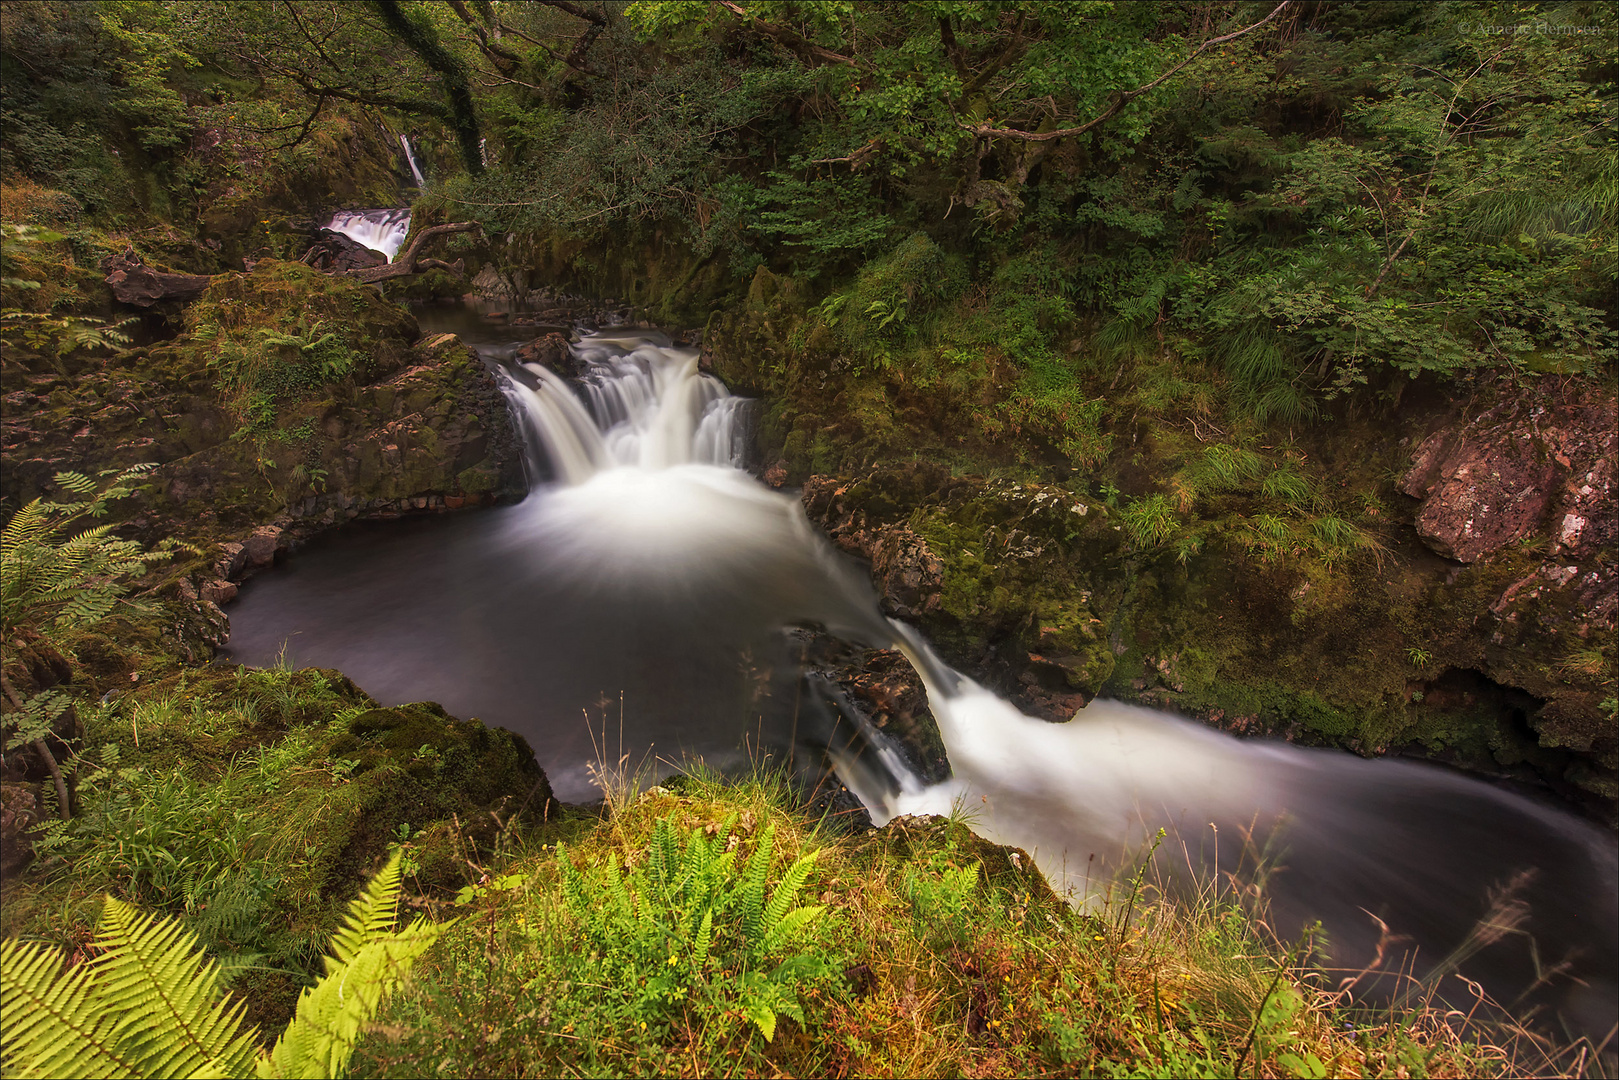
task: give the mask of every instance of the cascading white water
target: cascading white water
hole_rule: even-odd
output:
[[[744,450],[745,400],[732,396],[718,380],[699,371],[699,351],[633,337],[586,336],[573,350],[587,368],[580,382],[589,408],[565,381],[539,364],[524,364],[537,385],[515,384],[514,391],[560,480],[573,486],[606,469],[629,467],[654,471],[685,465],[704,465],[740,469]]]
[[[1464,972],[1485,979],[1497,996],[1535,986],[1546,957],[1577,960],[1580,974],[1552,998],[1565,1022],[1598,1034],[1611,1019],[1615,997],[1619,862],[1612,837],[1568,814],[1447,770],[1412,761],[1368,761],[1342,752],[1236,738],[1156,710],[1099,699],[1062,725],[1037,719],[942,663],[911,629],[894,622],[895,641],[921,676],[955,775],[932,786],[902,772],[895,786],[874,783],[871,771],[839,760],[839,774],[880,824],[902,814],[966,814],[975,833],[1028,851],[1050,883],[1082,907],[1103,904],[1124,870],[1152,857],[1157,829],[1166,835],[1154,864],[1165,882],[1203,880],[1254,869],[1259,856],[1278,872],[1267,890],[1276,921],[1297,928],[1321,919],[1340,963],[1367,964],[1381,946],[1377,916],[1418,951],[1418,974],[1462,943],[1474,920],[1485,915],[1487,894],[1516,882],[1530,920],[1520,931],[1535,948],[1497,949]]]
[[[424,193],[429,189],[422,171],[419,166],[407,134],[400,134],[399,139],[417,188]]]
[[[360,244],[383,253],[391,262],[400,249],[409,230],[411,218],[410,209],[380,209],[364,211],[340,211],[335,213],[325,227],[346,236]]]

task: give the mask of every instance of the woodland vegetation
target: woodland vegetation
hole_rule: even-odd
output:
[[[414,320],[369,288],[295,265],[331,210],[411,204],[414,241],[431,229],[441,255],[412,277],[372,272],[389,302],[460,296],[478,273],[517,303],[540,284],[622,299],[663,324],[701,330],[715,373],[764,401],[758,452],[777,483],[855,476],[848,502],[917,531],[949,575],[934,639],[965,657],[997,633],[1031,655],[1042,633],[1087,659],[1062,689],[1145,695],[1371,754],[1407,744],[1464,765],[1524,769],[1605,820],[1619,795],[1613,616],[1545,602],[1572,632],[1513,640],[1505,660],[1464,627],[1559,551],[1532,529],[1464,571],[1429,566],[1398,484],[1415,447],[1394,445],[1401,403],[1440,419],[1397,430],[1417,442],[1474,403],[1574,399],[1610,416],[1619,354],[1619,175],[1615,7],[1608,3],[1006,0],[10,0],[0,7],[0,297],[7,421],[50,429],[114,403],[118,378],[208,406],[231,472],[208,516],[139,467],[138,438],[55,471],[7,445],[4,607],[5,759],[37,788],[32,870],[5,894],[6,1075],[274,1075],[468,1073],[1450,1076],[1611,1072],[1614,1053],[1431,1008],[1418,992],[1378,1011],[1354,1004],[1312,962],[1311,943],[1270,936],[1261,894],[1212,886],[1193,902],[1171,901],[1137,875],[1102,912],[1080,915],[958,821],[848,836],[768,773],[729,787],[701,774],[590,810],[556,807],[522,740],[422,705],[383,709],[337,672],[211,668],[197,585],[214,580],[219,542],[323,495],[492,499],[505,488],[496,455],[414,465],[409,484],[340,474],[316,424],[372,374],[433,368],[431,394],[460,403],[476,359],[413,338]],[[978,538],[1021,485],[1059,485],[1106,507],[1142,596],[1167,598],[1201,579],[1283,597],[1257,615],[1314,644],[1284,656],[1271,637],[1190,609],[1136,619],[1124,646],[1077,637],[1109,595],[1073,563],[1014,567]],[[1558,706],[1542,729],[1441,710],[1438,678],[1453,667]],[[133,314],[102,283],[125,251],[161,274],[196,275],[198,300]],[[129,956],[163,955],[158,983],[188,1004],[143,1043]],[[1373,602],[1386,578],[1414,594],[1462,575],[1456,601]],[[986,487],[911,498],[919,463]],[[361,1004],[332,1005],[330,974],[346,967],[365,988]],[[1579,566],[1612,580],[1615,558],[1596,543]],[[419,190],[398,158],[403,135],[426,170]],[[13,1027],[23,996],[58,1019]],[[1071,532],[1044,538],[1064,558],[1086,550]],[[1359,634],[1352,658],[1315,618]],[[393,931],[406,903],[425,919]]]

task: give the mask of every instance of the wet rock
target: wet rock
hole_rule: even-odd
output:
[[[215,580],[204,583],[200,590],[201,599],[218,606],[228,603],[235,598],[239,590],[237,585],[227,580]]]
[[[286,531],[281,527],[270,525],[255,529],[251,536],[243,543],[241,552],[245,568],[256,569],[267,567],[273,564],[278,554],[284,552],[288,546]]]
[[[216,571],[220,578],[230,581],[236,580],[247,563],[243,544],[232,542],[227,542],[219,545],[220,554],[215,566]]]
[[[340,272],[370,268],[386,265],[389,259],[381,252],[361,244],[344,234],[321,227],[316,241],[304,254],[301,261],[317,269],[330,272]]]
[[[519,364],[534,363],[565,377],[576,378],[583,374],[583,365],[573,356],[568,339],[562,334],[553,332],[537,337],[519,348],[513,356],[513,361]]]
[[[264,536],[237,547],[224,546],[212,577],[230,582],[274,560],[274,551],[341,520],[408,507],[412,512],[436,512],[451,507],[450,496],[464,506],[520,496],[525,491],[521,445],[497,381],[476,354],[452,335],[436,335],[422,343],[413,317],[364,286],[327,276],[301,264],[265,260],[253,274],[215,274],[198,311],[225,304],[249,324],[297,336],[321,325],[349,343],[352,368],[340,379],[291,370],[287,389],[276,393],[273,418],[240,416],[240,403],[220,386],[209,343],[187,337],[118,354],[74,380],[52,375],[17,401],[31,412],[6,411],[0,495],[18,505],[53,490],[51,476],[69,469],[89,475],[142,462],[158,462],[144,506],[141,539],[178,535],[202,544],[241,543],[255,527],[276,520],[290,535],[272,543]],[[305,362],[285,349],[274,361],[292,366]],[[73,437],[88,426],[90,438]]]

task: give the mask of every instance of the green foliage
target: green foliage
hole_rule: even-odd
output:
[[[206,297],[187,312],[193,341],[202,348],[224,394],[255,432],[273,432],[278,407],[305,397],[356,372],[365,364],[362,340],[364,324],[342,320],[307,306],[300,310],[281,309],[277,306],[278,292],[292,290],[264,284],[257,295]],[[343,296],[322,297],[322,308],[329,310],[341,304]],[[284,299],[296,301],[296,294]]]
[[[176,32],[178,11],[174,6],[141,2],[137,0],[108,0],[98,6],[102,26],[116,46],[117,64],[126,91],[119,98],[119,109],[131,118],[142,146],[150,150],[173,149],[191,136],[192,116],[183,98],[173,84],[176,72],[197,67],[200,62],[181,47]]]
[[[1167,542],[1179,531],[1180,525],[1169,499],[1164,494],[1154,494],[1133,500],[1117,512],[1119,519],[1135,545],[1140,548],[1149,548]]]
[[[80,528],[85,519],[104,516],[110,503],[134,493],[133,481],[156,467],[150,464],[103,472],[101,483],[77,473],[58,473],[55,480],[73,499],[55,504],[37,498],[14,514],[0,535],[0,626],[7,640],[24,627],[50,636],[71,627],[89,626],[109,615],[128,590],[123,581],[143,576],[150,562],[167,560],[183,545],[170,539],[149,550],[134,541],[116,539],[111,523]]]
[[[220,966],[199,951],[197,939],[177,921],[148,915],[110,896],[105,900],[96,958],[61,971],[62,956],[56,949],[8,938],[0,948],[0,974],[4,980],[4,1057],[7,1075],[38,1077],[339,1077],[345,1075],[361,1030],[375,1016],[382,1001],[445,928],[419,919],[395,932],[400,883],[398,856],[382,869],[350,907],[344,928],[333,938],[324,976],[300,997],[297,1013],[269,1053],[256,1052],[255,1030],[242,1030],[244,1003],[226,998]]]
[[[815,866],[813,851],[792,862],[766,897],[775,833],[767,830],[740,871],[735,848],[728,845],[735,820],[728,820],[711,834],[679,830],[666,819],[656,821],[644,866],[621,874],[615,855],[593,873],[575,867],[565,849],[559,848],[563,895],[582,932],[592,967],[618,1000],[625,1019],[631,1023],[667,1025],[690,1006],[692,995],[715,1002],[732,1001],[769,1041],[774,1035],[779,1014],[804,1023],[801,989],[829,977],[836,969],[822,951],[810,948],[810,929],[824,910],[817,906],[795,906],[795,899]]]
[[[255,1063],[258,1077],[340,1077],[346,1074],[360,1036],[378,1012],[384,996],[396,989],[416,961],[447,927],[418,918],[402,930],[394,931],[401,886],[400,856],[396,853],[351,906],[344,925],[332,939],[324,977],[300,996],[294,1017],[268,1055],[261,1055]]]
[[[79,316],[57,316],[14,309],[0,310],[0,337],[14,336],[30,348],[50,356],[59,357],[79,351],[113,351],[129,345],[132,340],[124,329],[137,320],[133,317],[108,325],[99,319]],[[35,282],[13,282],[8,279],[8,284],[37,287]]]
[[[893,362],[893,353],[938,329],[936,316],[943,304],[955,298],[965,285],[965,273],[960,260],[949,257],[927,234],[917,232],[900,243],[889,254],[866,265],[849,291],[828,297],[816,310],[817,317],[834,331],[837,340],[860,360],[885,367]]]

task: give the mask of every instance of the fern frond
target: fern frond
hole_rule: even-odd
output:
[[[92,962],[103,1008],[120,1017],[121,1046],[137,1064],[136,1074],[147,1077],[189,1077],[206,1071],[228,1076],[246,1075],[254,1056],[254,1031],[240,1031],[245,1001],[231,1006],[222,996],[217,966],[198,950],[196,937],[176,921],[142,913],[110,896],[106,901],[98,943],[106,952]]]
[[[745,939],[750,942],[757,942],[764,935],[764,902],[765,882],[773,849],[774,831],[773,826],[764,833],[746,865],[738,893]]]
[[[437,938],[443,927],[418,921],[405,931],[385,935],[362,946],[349,960],[332,967],[316,986],[302,992],[293,1019],[270,1053],[257,1059],[256,1070],[258,1077],[319,1078],[344,1076],[361,1033],[375,1017],[385,994],[398,985],[414,962]]]
[[[778,922],[774,924],[765,936],[759,947],[760,954],[767,954],[790,942],[824,911],[824,906],[817,905],[797,908],[789,912]]]
[[[326,964],[328,973],[338,966],[350,963],[367,946],[381,939],[391,931],[397,919],[397,910],[402,878],[401,866],[402,852],[397,849],[388,862],[350,905],[341,928],[333,935]]]
[[[54,479],[57,484],[71,493],[92,496],[97,493],[97,485],[95,481],[81,473],[74,471],[56,473]]]
[[[4,1031],[2,1070],[7,1077],[67,1078],[72,1077],[133,1077],[140,1075],[136,1062],[121,1052],[118,1042],[118,1019],[98,1006],[92,966],[81,963],[57,978],[64,958],[58,950],[43,945],[8,940],[0,944],[0,1030]]]
[[[706,965],[709,951],[713,940],[713,908],[704,910],[693,944],[692,957],[693,971],[700,974]]]
[[[770,901],[764,912],[764,926],[767,941],[791,909],[797,894],[812,870],[818,853],[810,852],[794,862],[784,875],[771,897]]]

